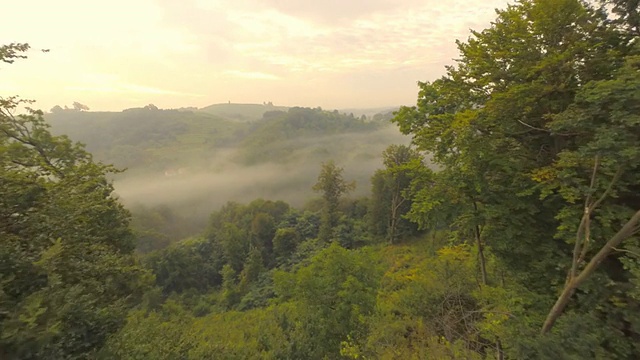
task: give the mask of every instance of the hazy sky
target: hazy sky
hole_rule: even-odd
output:
[[[162,108],[205,105],[230,101],[236,103],[260,103],[271,100],[275,105],[321,106],[325,108],[374,107],[414,103],[417,93],[416,80],[431,80],[443,74],[443,66],[457,56],[454,39],[467,39],[470,28],[482,30],[495,18],[494,8],[504,8],[507,0],[124,0],[0,0],[3,4],[0,25],[0,45],[12,42],[29,42],[34,48],[28,60],[0,66],[0,96],[19,95],[37,100],[37,107],[47,110],[55,105],[70,105],[74,100],[86,104],[93,110],[118,110],[152,103]],[[47,53],[39,52],[41,48],[52,49]]]

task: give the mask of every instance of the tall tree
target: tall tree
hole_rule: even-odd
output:
[[[314,191],[322,193],[323,203],[319,233],[318,237],[322,241],[327,242],[332,240],[334,233],[334,229],[337,225],[340,217],[339,210],[340,201],[342,196],[355,188],[355,183],[345,181],[342,174],[343,168],[337,167],[333,160],[322,164],[322,168],[317,182],[313,187]]]
[[[402,217],[407,214],[411,208],[411,185],[414,177],[421,175],[428,176],[427,174],[418,174],[427,171],[418,152],[405,145],[391,145],[382,153],[385,168],[377,171],[372,178],[372,184],[371,219],[373,228],[378,234],[386,237],[389,243],[394,243],[399,236],[414,233],[417,229],[417,225]]]
[[[606,13],[578,0],[522,0],[500,12],[490,28],[480,32],[474,31],[468,42],[457,42],[461,55],[456,65],[447,68],[447,75],[433,82],[421,83],[417,106],[401,109],[395,119],[404,133],[411,134],[419,149],[431,152],[436,162],[442,169],[433,188],[445,195],[418,196],[411,211],[414,217],[430,217],[440,209],[451,209],[451,203],[461,204],[453,212],[455,230],[463,230],[463,237],[476,238],[479,253],[483,246],[489,246],[504,266],[508,266],[523,283],[546,298],[535,305],[542,314],[547,301],[551,304],[556,294],[548,289],[551,284],[568,299],[579,284],[574,281],[593,272],[585,259],[600,263],[611,250],[605,239],[620,239],[616,232],[623,228],[624,237],[631,235],[626,225],[636,210],[638,128],[636,104],[637,89],[635,61],[627,57],[636,52],[633,41],[607,18]],[[614,256],[598,269],[598,275],[576,301],[584,305],[598,303],[603,307],[575,306],[614,331],[627,332],[624,322],[636,324],[629,313],[612,303],[611,296],[622,293],[621,263]],[[612,354],[622,354],[631,350],[609,346],[604,339],[600,345]],[[566,288],[564,270],[563,263],[572,275]],[[628,298],[620,296],[625,306],[635,306]]]
[[[366,318],[374,312],[376,300],[376,291],[382,274],[377,257],[374,253],[366,251],[350,251],[341,247],[337,242],[333,242],[329,247],[321,251],[310,259],[308,265],[300,268],[294,273],[278,271],[274,274],[274,279],[276,291],[282,300],[288,301],[297,319],[287,326],[290,330],[293,344],[291,358],[302,359],[310,359],[339,358],[341,343],[350,339],[362,339],[367,330]]]

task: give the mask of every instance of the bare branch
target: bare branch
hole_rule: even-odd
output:
[[[548,133],[552,133],[549,130],[536,127],[533,126],[524,122],[523,121],[518,119],[517,121],[523,125],[534,130],[542,131]]]
[[[608,196],[612,190],[614,185],[619,179],[622,174],[623,167],[621,165],[617,170],[608,186],[608,187],[599,199],[592,205],[591,204],[591,208],[590,212],[591,212],[601,204]]]
[[[597,268],[606,257],[622,242],[634,234],[634,232],[640,224],[640,210],[638,210],[625,224],[600,250],[583,269],[578,276],[569,280],[553,307],[550,311],[545,321],[541,330],[541,334],[545,334],[549,332],[568,304],[575,291]]]
[[[620,252],[625,252],[635,256],[636,257],[640,258],[640,253],[637,253],[626,249],[622,249],[614,247],[611,248],[614,250]]]
[[[586,247],[586,243],[588,243],[590,235],[590,220],[591,212],[593,208],[590,204],[596,181],[597,172],[599,167],[600,161],[599,155],[596,155],[594,159],[594,164],[589,187],[584,205],[584,211],[576,234],[576,238],[572,258],[571,270],[566,280],[571,281],[576,275],[579,264],[582,260]]]
[[[531,129],[548,133],[552,135],[569,136],[581,135],[579,134],[581,133],[556,133],[550,130],[536,127],[526,123],[523,121],[518,119],[517,121],[521,124]]]

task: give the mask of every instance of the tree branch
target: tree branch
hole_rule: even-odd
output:
[[[597,268],[601,263],[620,243],[634,234],[638,225],[640,224],[640,210],[638,210],[625,224],[601,249],[591,260],[580,273],[577,277],[570,279],[564,288],[561,294],[550,311],[545,321],[541,330],[541,334],[545,334],[549,332],[568,304],[575,291]]]
[[[625,249],[621,249],[614,247],[611,248],[614,250],[620,252],[625,252],[635,256],[636,257],[640,258],[640,253],[638,253]]]

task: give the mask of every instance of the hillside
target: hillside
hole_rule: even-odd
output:
[[[261,119],[265,112],[272,111],[286,111],[289,107],[275,106],[271,103],[265,104],[244,104],[222,103],[220,104],[214,104],[200,109],[199,111],[218,116],[225,119],[242,122],[247,122]]]
[[[252,125],[247,135],[241,142],[241,158],[243,162],[250,164],[258,163],[267,161],[285,163],[296,157],[304,156],[309,161],[316,158],[318,163],[329,158],[362,152],[362,148],[354,146],[355,144],[342,141],[341,137],[356,134],[369,134],[373,131],[384,127],[383,123],[368,122],[363,118],[358,118],[340,113],[336,110],[331,112],[322,110],[318,108],[314,109],[294,107],[286,111],[271,111],[264,114],[262,120]]]
[[[89,112],[68,110],[47,114],[46,119],[52,126],[52,131],[57,134],[65,134],[73,140],[83,142],[89,151],[99,160],[114,164],[119,167],[125,167],[134,172],[143,171],[163,171],[167,168],[180,165],[184,159],[196,160],[215,149],[231,145],[248,126],[209,114],[199,112],[170,110],[161,110],[154,107],[128,109],[121,112]]]

